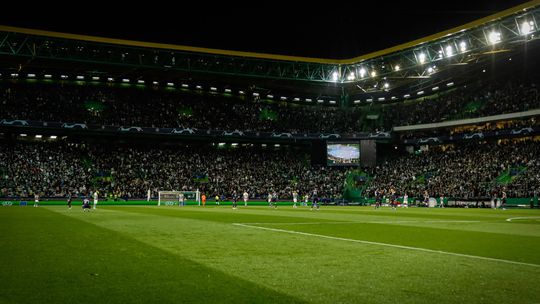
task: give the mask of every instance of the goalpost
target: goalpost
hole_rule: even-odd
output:
[[[199,205],[201,204],[200,197],[200,192],[198,189],[194,191],[158,191],[158,207],[162,204],[170,206],[175,205],[180,205],[180,199],[183,195],[184,202],[191,201],[195,201],[196,204]]]

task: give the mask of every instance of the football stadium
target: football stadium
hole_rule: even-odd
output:
[[[242,49],[154,41],[133,34],[97,35],[64,25],[56,28],[0,24],[0,303],[540,303],[540,39],[540,0],[507,5],[459,24],[427,24],[428,35],[386,38],[388,45],[362,53],[351,46],[354,56],[330,58],[303,53]],[[299,49],[313,48],[299,43]]]

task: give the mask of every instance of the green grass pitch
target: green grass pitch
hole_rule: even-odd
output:
[[[276,209],[259,206],[239,206],[235,211],[229,206],[184,207],[130,206],[100,206],[89,213],[83,213],[79,205],[68,211],[67,206],[0,207],[0,303],[439,303],[540,303],[540,210],[442,209],[409,208],[392,211],[389,207],[378,210],[368,207],[323,207],[318,211],[303,207],[282,206]]]

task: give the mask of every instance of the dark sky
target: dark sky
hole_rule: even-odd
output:
[[[51,5],[22,4],[0,13],[0,24],[58,31],[146,41],[169,43],[214,48],[325,58],[350,58],[426,36],[497,12],[525,2],[521,0],[490,1],[484,0],[458,1],[447,0],[419,1],[371,1],[369,5],[361,2],[329,1],[320,5],[311,4],[301,8],[291,0],[288,6],[272,2],[265,3],[253,1],[251,5],[243,5],[239,8],[232,4],[220,4],[178,1],[171,2],[157,1],[143,1],[138,4],[113,5],[112,0],[108,2],[80,1],[70,1],[74,4]]]

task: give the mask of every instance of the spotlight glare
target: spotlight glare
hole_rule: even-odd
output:
[[[426,60],[426,54],[424,53],[420,53],[418,56],[418,60],[420,64],[424,64]]]
[[[460,46],[460,50],[461,52],[465,52],[467,49],[467,43],[465,41],[461,41],[459,45]]]
[[[400,70],[400,66],[399,65],[395,65],[394,69],[395,71],[399,71]]]
[[[530,34],[533,31],[534,27],[534,23],[531,21],[527,21],[526,19],[521,25],[521,29],[520,27],[521,33],[522,35],[526,35]]]
[[[449,46],[446,46],[445,50],[446,52],[446,56],[449,57],[453,56],[453,49],[451,45],[447,45]]]
[[[337,72],[333,72],[332,75],[332,79],[333,81],[337,81],[338,79],[338,73]]]
[[[496,31],[493,31],[489,33],[488,38],[489,42],[493,45],[496,44],[501,41],[501,33]]]
[[[361,68],[359,72],[360,73],[360,77],[363,78],[365,77],[363,76],[365,76],[367,72],[366,72],[365,68]]]

